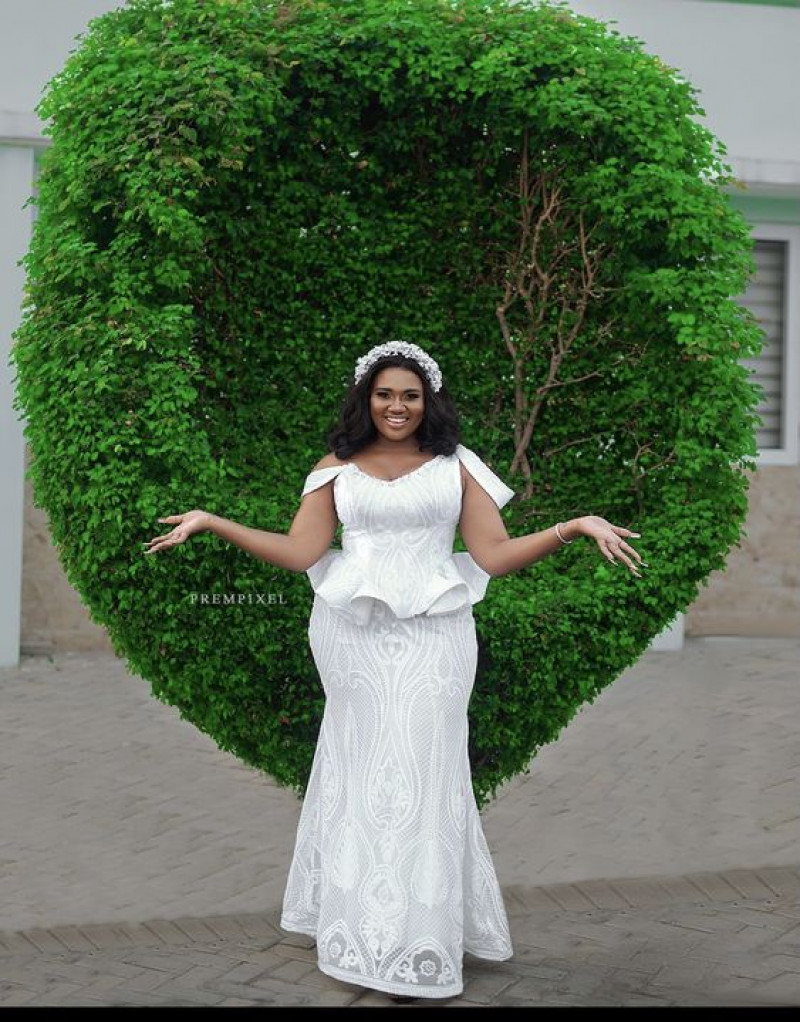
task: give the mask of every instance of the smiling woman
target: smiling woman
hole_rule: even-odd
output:
[[[301,505],[287,536],[251,530],[215,516],[165,519],[178,522],[172,533],[150,540],[149,553],[182,543],[196,524],[271,562],[307,571],[315,596],[307,633],[326,701],[289,872],[281,926],[316,938],[319,969],[333,977],[390,994],[442,998],[461,993],[463,952],[496,961],[512,956],[510,933],[500,888],[478,814],[468,755],[468,707],[475,680],[478,646],[472,606],[483,599],[490,577],[532,564],[581,534],[594,537],[606,558],[624,561],[635,575],[639,554],[624,540],[634,533],[591,516],[511,540],[498,511],[514,494],[474,453],[458,442],[459,418],[433,358],[416,345],[386,343],[372,348],[356,377],[330,441],[334,449],[307,476]],[[329,549],[337,523],[343,526],[342,550]],[[469,551],[452,553],[457,524]]]

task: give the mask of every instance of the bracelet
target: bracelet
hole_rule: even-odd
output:
[[[555,526],[556,535],[562,544],[567,545],[571,544],[575,540],[567,540],[561,535],[560,528],[561,523],[557,523]]]

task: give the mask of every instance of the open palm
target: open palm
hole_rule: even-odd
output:
[[[204,511],[196,509],[185,513],[159,518],[159,522],[176,525],[171,532],[153,538],[146,543],[145,554],[150,554],[182,544],[193,535],[205,531],[208,527],[208,514]]]

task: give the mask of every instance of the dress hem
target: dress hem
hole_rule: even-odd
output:
[[[463,984],[437,987],[401,982],[395,983],[375,977],[352,973],[347,970],[319,962],[318,967],[321,972],[339,981],[389,994],[430,999],[440,999],[454,997],[463,993]]]
[[[496,954],[482,950],[483,951],[471,950],[465,944],[464,949],[464,953],[481,960],[498,962],[507,961],[513,958],[514,954],[513,949],[506,953],[498,953]]]
[[[282,929],[283,929],[289,932],[302,934],[311,937],[316,941],[317,937],[317,932],[316,928],[305,928],[300,924],[287,924],[282,917],[279,924]]]
[[[318,961],[317,966],[320,971],[340,981],[386,993],[413,996],[430,999],[439,999],[457,996],[464,992],[464,984],[436,987],[407,983],[395,983],[354,973]],[[486,951],[470,950],[464,946],[464,953],[481,960],[498,962],[507,961],[513,957],[514,952],[494,954]],[[298,923],[289,924],[282,918],[280,922],[281,928],[289,932],[298,933],[317,939],[317,930],[311,926],[307,928]]]

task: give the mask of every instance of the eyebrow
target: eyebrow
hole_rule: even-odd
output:
[[[382,386],[375,388],[375,392],[386,391],[390,391],[395,392],[390,388],[385,386]],[[410,388],[406,388],[403,392],[407,393],[410,392],[419,393],[419,387],[412,387]]]

